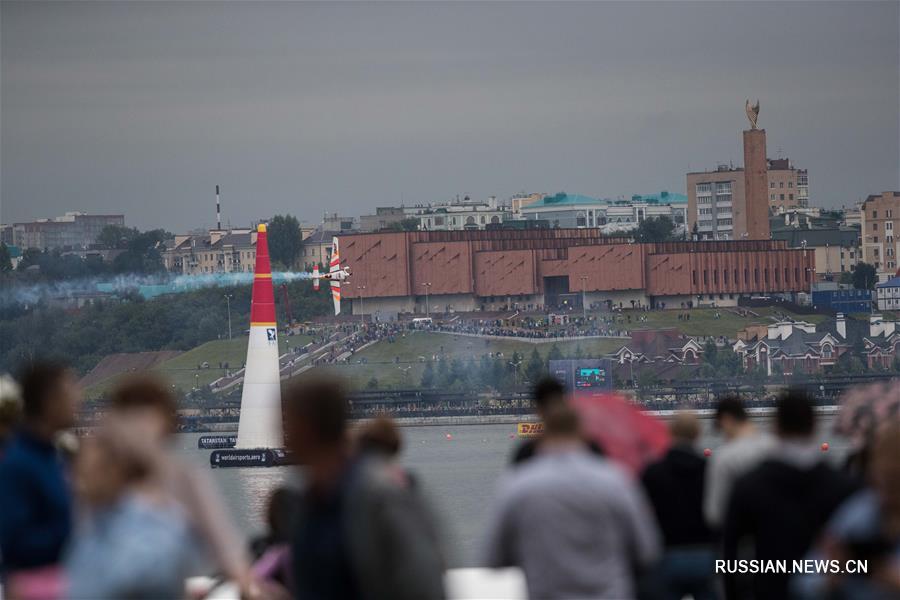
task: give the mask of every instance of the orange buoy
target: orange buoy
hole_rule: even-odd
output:
[[[821,451],[823,452],[827,452],[829,449],[829,445],[827,442],[823,442],[821,445]]]
[[[712,450],[709,448],[705,448],[703,451],[704,456],[707,457],[711,456],[712,454]]]

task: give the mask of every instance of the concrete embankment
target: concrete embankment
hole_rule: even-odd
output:
[[[523,422],[533,422],[537,420],[534,415],[467,415],[463,416],[411,417],[395,417],[396,423],[400,426],[455,426],[478,425],[513,425]],[[212,432],[233,432],[237,430],[237,423],[219,423],[205,431]],[[774,414],[774,407],[748,408],[749,415],[757,417],[767,417]],[[821,406],[816,408],[817,413],[821,415],[833,415],[837,413],[840,407],[836,406]],[[715,409],[697,409],[692,411],[702,419],[709,419],[714,418]],[[658,411],[645,411],[652,415],[664,419],[671,418],[676,412],[672,410],[660,410]],[[365,419],[360,419],[356,421],[365,421]]]

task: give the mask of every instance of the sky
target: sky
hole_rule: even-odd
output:
[[[4,2],[0,3],[0,221],[8,223],[76,211],[125,214],[127,225],[181,231],[215,224],[214,185],[221,185],[223,221],[236,227],[287,212],[314,226],[326,211],[352,215],[372,213],[376,206],[438,202],[460,196],[505,198],[519,192],[566,192],[608,197],[666,190],[685,193],[685,172],[740,162],[745,99],[760,100],[759,126],[767,131],[769,157],[786,156],[809,171],[811,201],[824,207],[848,206],[869,194],[900,189],[900,67],[898,2],[376,3],[244,2]]]

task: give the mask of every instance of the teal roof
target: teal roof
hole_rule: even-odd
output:
[[[606,204],[601,200],[587,196],[576,194],[569,194],[561,192],[551,196],[546,196],[539,200],[527,205],[526,208],[531,208],[543,206],[564,206],[590,204]]]
[[[564,192],[546,196],[540,200],[527,205],[528,208],[593,204],[609,205],[643,201],[648,203],[663,204],[687,204],[688,200],[687,195],[665,191],[658,192],[658,193],[634,195],[628,198],[615,199],[609,198],[600,199],[578,194],[568,194]]]
[[[22,250],[19,246],[13,245],[7,245],[7,250],[9,254],[10,258],[17,258],[23,256]]]
[[[664,190],[658,193],[635,195],[631,196],[633,201],[643,201],[651,203],[668,204],[678,204],[682,203],[686,204],[688,201],[687,195],[670,192]]]

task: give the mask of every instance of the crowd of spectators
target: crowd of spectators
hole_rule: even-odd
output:
[[[6,434],[0,443],[0,574],[4,597],[21,599],[184,598],[189,575],[214,574],[193,597],[203,596],[222,580],[233,582],[242,598],[352,598],[428,600],[444,598],[445,549],[419,477],[397,461],[404,437],[384,415],[351,431],[351,403],[336,380],[304,379],[283,391],[285,436],[303,483],[279,489],[270,497],[265,518],[269,531],[250,542],[237,533],[210,478],[173,450],[177,404],[167,383],[147,376],[128,376],[112,392],[111,405],[88,437],[71,437],[81,393],[73,371],[56,364],[34,362],[18,378],[14,395],[5,380],[1,396]],[[700,424],[693,413],[679,412],[666,426],[647,414],[573,397],[552,379],[536,387],[535,400],[544,433],[520,444],[499,480],[485,528],[481,567],[519,567],[531,598],[768,598],[897,598],[900,588],[900,412],[878,411],[882,418],[857,440],[867,459],[847,471],[831,464],[816,442],[817,418],[811,397],[793,390],[778,396],[771,424],[752,420],[742,399],[727,396],[717,401],[714,423],[724,442],[713,451],[699,448]],[[880,403],[894,389],[879,384],[862,399]],[[622,449],[638,448],[640,461],[625,460]],[[821,560],[829,568],[797,568]]]

